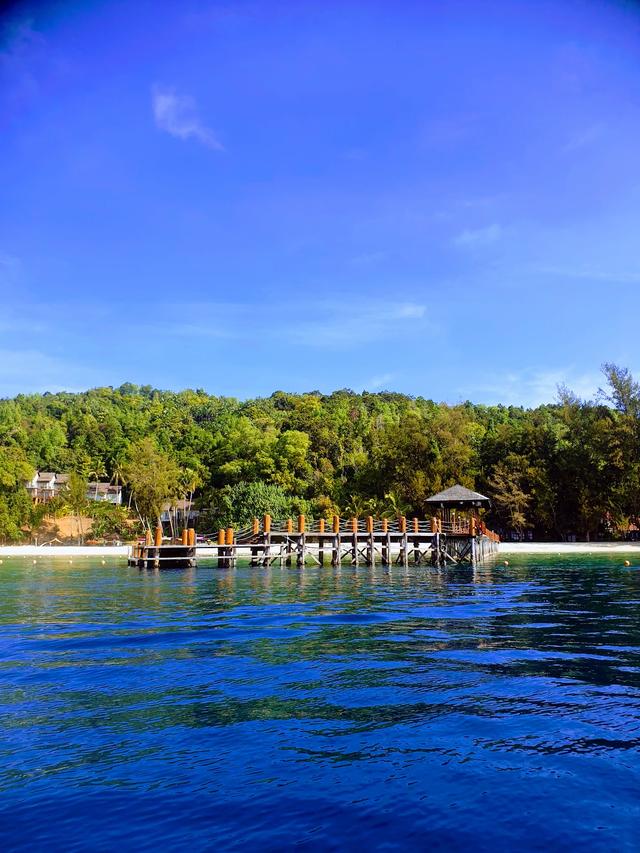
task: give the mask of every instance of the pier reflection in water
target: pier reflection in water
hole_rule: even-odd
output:
[[[636,849],[640,831],[640,655],[640,569],[599,557],[517,557],[511,566],[485,564],[476,568],[255,568],[142,571],[116,564],[5,561],[0,579],[1,701],[3,719],[0,816],[4,849],[132,846],[141,849],[281,848],[297,844],[309,849],[450,847],[542,849],[586,845],[593,849]]]

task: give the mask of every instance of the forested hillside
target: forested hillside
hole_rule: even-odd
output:
[[[465,404],[451,406],[394,393],[355,393],[346,389],[329,395],[276,393],[267,398],[242,402],[191,390],[177,393],[130,385],[84,392],[21,396],[0,402],[0,538],[19,539],[38,521],[23,484],[35,469],[77,473],[76,482],[106,478],[125,485],[125,497],[140,517],[152,519],[165,500],[195,493],[203,530],[230,523],[241,524],[267,510],[280,517],[302,511],[314,517],[331,514],[426,515],[425,497],[457,481],[489,495],[493,501],[491,522],[499,529],[531,530],[536,537],[591,536],[623,527],[640,515],[640,388],[627,371],[606,364],[604,390],[595,401],[582,401],[561,388],[558,402],[533,409]]]

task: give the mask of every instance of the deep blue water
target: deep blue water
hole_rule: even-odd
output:
[[[258,850],[549,849],[637,850],[640,846],[640,567],[624,568],[622,557],[511,557],[511,565],[444,572],[431,569],[256,569],[141,572],[110,560],[105,567],[90,561],[5,560],[0,571],[0,827],[2,850]]]

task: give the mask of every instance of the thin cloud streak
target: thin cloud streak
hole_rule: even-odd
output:
[[[221,151],[225,149],[213,131],[204,124],[199,116],[196,101],[192,96],[178,93],[172,88],[164,88],[157,86],[152,90],[152,108],[157,128],[183,141],[193,139],[212,149]]]
[[[0,397],[7,397],[22,393],[41,393],[45,391],[74,390],[88,387],[96,383],[97,376],[94,371],[85,367],[51,355],[36,349],[13,349],[5,348],[0,350]]]
[[[496,222],[485,227],[473,230],[466,229],[454,238],[453,242],[455,246],[462,248],[474,248],[487,246],[496,242],[502,237],[503,231],[502,226]]]
[[[475,399],[480,395],[482,399],[494,404],[512,405],[530,407],[557,402],[559,386],[566,386],[582,399],[594,399],[602,382],[601,372],[576,372],[573,367],[544,369],[527,369],[519,371],[508,371],[495,375],[494,381],[460,389],[463,396]]]
[[[425,323],[427,310],[424,305],[410,302],[391,304],[384,302],[362,305],[349,301],[340,303],[330,302],[307,303],[295,306],[295,312],[315,319],[303,320],[287,328],[286,339],[300,345],[315,347],[347,347],[389,338],[402,332],[403,325],[410,322],[414,331],[416,323]],[[250,340],[259,334],[262,341],[282,341],[282,317],[292,313],[292,305],[282,303],[257,306],[232,304],[223,306],[217,304],[181,307],[188,315],[197,316],[197,322],[189,323],[160,320],[156,327],[147,326],[147,334],[154,332],[184,338],[193,337],[219,339]]]

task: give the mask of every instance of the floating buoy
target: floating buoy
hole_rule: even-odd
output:
[[[631,565],[629,560],[625,560],[624,563],[625,567],[629,567]]]
[[[32,561],[34,565],[37,563],[37,560],[35,559]]]
[[[106,561],[104,560],[102,560],[101,563],[103,565],[105,565]]]
[[[509,562],[505,560],[504,563],[505,566],[509,566]]]
[[[69,564],[72,564],[73,562],[74,561],[70,559],[69,562]]]

